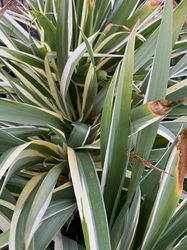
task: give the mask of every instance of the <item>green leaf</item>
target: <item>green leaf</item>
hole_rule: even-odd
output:
[[[183,171],[181,163],[183,156],[181,152],[181,147],[185,147],[184,135],[183,135],[185,131],[181,132],[178,144],[174,147],[167,163],[165,171],[170,174],[163,174],[160,185],[156,199],[148,222],[143,241],[142,248],[140,249],[145,250],[152,249],[158,241],[158,238],[166,227],[177,205],[182,191],[183,179],[183,175],[182,171]]]
[[[20,25],[15,21],[17,20],[14,20],[13,16],[9,15],[11,14],[5,13],[4,12],[3,18],[1,20],[0,24],[4,24],[10,31],[11,29],[11,34],[12,34],[17,38],[24,42],[28,46],[30,46],[30,36],[28,32]]]
[[[166,229],[159,239],[158,243],[156,244],[155,249],[164,249],[173,245],[176,240],[177,239],[186,231],[187,215],[187,200],[185,199],[184,201],[180,203],[170,221]]]
[[[84,86],[83,96],[82,107],[82,116],[85,121],[87,117],[88,117],[93,107],[93,104],[96,97],[98,86],[97,80],[96,69],[94,58],[93,50],[90,43],[84,34],[82,33],[83,38],[87,48],[87,50],[89,54],[91,62],[90,66],[88,70]]]
[[[84,31],[86,36],[91,36],[89,35],[93,34],[93,30],[94,18],[95,2],[95,0],[94,1],[90,0],[89,0],[87,6],[87,14],[86,18],[85,27]]]
[[[166,93],[167,99],[171,99],[172,100],[184,98],[186,97],[187,84],[187,80],[185,79],[181,81],[176,83],[168,88]]]
[[[62,170],[62,166],[61,163],[51,169],[48,173],[44,178],[35,196],[27,218],[27,222],[26,223],[25,228],[24,241],[27,249],[30,244],[31,240],[36,230],[39,225],[40,221],[48,207],[51,200],[52,194],[58,178]]]
[[[153,170],[150,170],[142,179],[140,184],[142,193],[142,196],[145,197],[145,198],[142,203],[140,216],[138,228],[137,230],[136,245],[135,247],[139,248],[138,247],[141,243],[145,230],[149,218],[157,195],[160,183],[161,174],[157,171]],[[163,170],[165,169],[170,155],[174,145],[174,143],[168,148],[164,149],[164,151],[160,156],[158,160],[159,161],[152,161],[156,162],[156,166]],[[151,159],[148,160],[152,163]]]
[[[117,32],[106,37],[107,34],[110,30],[110,26],[111,25],[107,26],[103,32],[103,37],[101,36],[99,37],[97,42],[95,46],[96,49],[93,51],[96,53],[100,52],[103,53],[108,53],[107,56],[114,57],[114,50],[115,51],[119,49],[120,49],[127,44],[128,40],[129,32]],[[115,54],[115,56],[119,57],[119,58],[124,56],[122,55]],[[97,68],[99,68],[99,65],[97,65]],[[105,54],[102,55],[105,56]],[[112,52],[112,56],[111,54]],[[104,38],[106,39],[103,39]],[[102,65],[102,62],[101,63]]]
[[[47,210],[39,226],[39,227],[35,233],[33,241],[35,248],[35,249],[40,250],[46,249],[46,248],[53,239],[55,235],[62,227],[72,215],[76,207],[75,203],[71,202],[67,200],[67,201],[56,202],[56,203],[51,204]],[[41,235],[43,235],[42,239]]]
[[[62,131],[58,129],[51,126],[49,126],[51,129],[56,135],[59,139],[58,141],[60,146],[61,144],[62,148],[64,145],[67,145],[67,143],[65,135]]]
[[[17,48],[16,47],[13,41],[7,33],[5,29],[1,26],[1,28],[0,33],[2,42],[9,48],[13,49]]]
[[[75,69],[75,68],[77,65],[77,64],[85,52],[86,50],[86,46],[84,42],[82,44],[73,51],[66,64],[63,71],[61,79],[61,93],[65,104],[66,102],[66,98],[68,90],[71,80],[71,78]],[[96,38],[97,34],[96,32],[95,34],[88,38],[88,41],[91,42]]]
[[[154,60],[148,85],[145,98],[143,103],[154,100],[164,98],[168,82],[169,71],[170,61],[171,48],[172,44],[172,0],[168,0],[165,4],[164,12],[159,32]],[[136,143],[136,153],[145,159],[148,159],[149,155],[155,139],[158,127],[158,123],[155,123],[139,133]],[[129,189],[128,191],[129,195],[129,201],[134,193],[134,189],[139,181],[142,174],[143,170],[141,163],[136,162],[134,167],[135,171],[132,172],[132,176]],[[167,35],[165,30],[168,30]],[[149,135],[152,134],[151,138]],[[141,146],[144,145],[144,147]]]
[[[26,104],[3,99],[0,99],[0,111],[1,115],[0,120],[3,121],[22,124],[27,125],[41,126],[45,127],[49,125],[50,125],[63,130],[64,126],[64,122],[62,117],[59,115],[53,112],[40,108]]]
[[[139,187],[137,191],[138,192],[136,192],[130,208],[126,215],[125,221],[125,225],[122,236],[118,245],[118,248],[121,250],[127,249],[131,249],[133,245],[134,242],[133,241],[136,231],[137,226],[138,224],[140,209],[141,195]]]
[[[13,207],[16,203],[16,201],[12,194],[10,192],[7,188],[4,188],[3,192],[1,193],[1,197],[2,201],[7,202],[12,205],[10,205],[13,209]],[[13,213],[13,211],[11,210],[6,208],[6,206],[1,205],[0,208],[1,213],[9,219],[11,220]],[[2,186],[2,181],[0,181],[0,186]]]
[[[69,137],[68,144],[69,146],[73,148],[80,147],[85,143],[88,136],[90,132],[90,127],[87,125],[83,123],[75,123],[74,127]]]
[[[63,236],[59,234],[57,236],[56,234],[55,241],[55,247],[58,249],[74,250],[84,250],[86,249],[81,246],[75,241],[67,237]]]
[[[58,19],[57,24],[56,39],[57,58],[58,68],[60,73],[62,73],[64,69],[66,63],[68,59],[72,41],[72,21],[73,17],[72,10],[72,0],[63,1],[59,0],[57,0],[57,5]]]
[[[172,44],[172,1],[167,1],[165,5],[164,13],[159,31],[159,33],[156,47],[156,51],[149,81],[144,102],[150,101],[154,99],[163,99],[165,96],[167,86],[168,82],[169,71],[170,63],[170,59]],[[168,32],[166,34],[166,28]]]
[[[10,222],[9,218],[3,213],[0,211],[0,230],[5,231],[9,230],[10,228],[11,223]]]
[[[44,107],[50,110],[56,110],[50,99],[52,99],[48,89],[40,84],[35,82],[30,75],[29,76],[24,67],[24,66],[21,67],[16,65],[13,63],[6,62],[5,60],[1,59],[6,66],[15,74],[20,81],[15,81],[15,78],[11,79],[11,78],[7,73],[3,72],[5,76],[9,82],[13,87],[13,88],[17,94],[24,102],[29,104],[34,105],[41,107]]]
[[[173,250],[185,250],[187,247],[187,236],[184,236],[177,244],[174,248],[173,246]]]
[[[109,235],[107,219],[103,199],[101,193],[99,182],[95,168],[90,156],[86,151],[75,151],[68,147],[68,157],[70,166],[70,170],[74,189],[78,207],[82,225],[85,240],[86,248],[92,250],[98,249],[107,250],[111,250],[110,243],[110,239]]]
[[[172,0],[170,0],[165,2],[164,12],[161,24],[157,41],[157,45],[153,65],[151,71],[151,75],[149,81],[144,102],[147,102],[151,100],[160,99],[165,94],[167,86],[169,73],[170,59],[171,50],[172,44],[172,12],[173,4]],[[141,131],[136,138],[136,142],[135,153],[140,156],[144,159],[148,159],[157,133],[158,127],[158,123],[156,123]],[[116,220],[112,229],[112,232],[115,232],[116,228],[122,227],[121,219],[128,208],[134,195],[134,193],[144,170],[144,166],[140,162],[136,161],[133,167],[129,186],[128,187],[128,192],[126,202],[121,210],[117,219]],[[119,240],[118,235],[116,240],[118,242]],[[167,29],[167,35],[166,31]]]
[[[7,68],[15,74],[18,78],[18,80],[16,77],[12,77],[8,72],[3,69],[1,69],[2,72],[1,77],[3,81],[7,82],[7,84],[13,87],[18,84],[20,86],[25,87],[26,90],[31,92],[32,94],[34,88],[36,93],[40,92],[42,94],[49,98],[51,98],[51,95],[47,86],[46,87],[46,82],[43,78],[42,80],[42,76],[37,73],[37,70],[34,69],[29,67],[22,64],[21,65],[17,63],[4,60],[5,59],[1,59],[1,61],[5,64]],[[35,90],[37,89],[38,91]],[[21,80],[21,84],[20,82]],[[13,81],[13,85],[12,83]]]
[[[46,54],[44,62],[45,68],[45,70],[49,86],[50,91],[52,96],[54,99],[56,104],[60,111],[61,110],[63,113],[63,106],[62,99],[60,95],[60,93],[58,89],[57,84],[54,78],[53,73],[50,67],[50,63],[53,59],[54,61],[53,55],[50,54],[52,53],[47,53],[47,56]]]
[[[125,162],[127,159],[125,152],[127,152],[129,126],[131,105],[132,85],[133,78],[134,56],[134,48],[136,32],[136,27],[132,33],[129,40],[125,53],[120,72],[119,73],[118,84],[116,88],[116,94],[113,111],[111,119],[111,123],[104,163],[103,170],[101,185],[104,196],[108,218],[110,219],[112,212],[114,203],[120,187],[124,172],[125,166]],[[110,109],[109,114],[110,116]]]
[[[23,239],[25,232],[25,225],[29,211],[33,201],[35,193],[36,193],[38,184],[39,184],[44,176],[44,174],[40,174],[32,178],[27,184],[20,195],[18,201],[17,201],[15,209],[11,223],[10,233],[9,240],[9,245],[10,249],[18,250],[23,248],[24,244],[24,237]]]
[[[30,64],[32,66],[43,69],[44,68],[44,64],[43,60],[33,55],[20,51],[7,48],[1,47],[0,48],[0,56],[3,58],[15,61],[21,63]]]
[[[171,79],[173,77],[175,77],[175,75],[178,75],[176,74],[184,70],[185,68],[186,70],[187,64],[187,55],[185,55],[176,63],[177,64],[173,66],[170,71],[170,75]]]
[[[140,1],[141,0],[133,0],[129,1],[119,1],[119,3],[117,7],[117,11],[115,12],[114,13],[114,14],[111,20],[109,21],[112,23],[118,24],[122,24],[125,23],[125,22],[129,17],[135,10],[137,6]]]
[[[11,149],[9,148],[14,147],[20,145],[24,143],[24,141],[13,135],[12,135],[9,133],[1,129],[0,130],[0,139],[1,137],[0,144],[0,152],[4,152],[6,150]]]
[[[9,234],[9,230],[6,231],[0,234],[0,248],[2,249],[7,246],[8,246]]]
[[[27,161],[31,160],[30,158],[34,157],[33,158],[33,164],[36,160],[36,164],[39,160],[42,161],[44,157],[49,156],[57,158],[60,157],[58,146],[49,142],[41,140],[33,140],[31,141],[23,144],[13,148],[12,149],[7,151],[3,154],[1,155],[0,160],[1,164],[0,173],[0,179],[2,178],[5,173],[9,170],[7,174],[7,176],[12,174],[12,170],[15,171],[21,167],[22,166],[27,165]],[[5,180],[6,182],[6,177]]]
[[[151,26],[152,27],[154,27],[154,21],[158,21],[155,19],[156,20],[152,20],[152,16],[154,12],[154,11],[157,7],[158,9],[159,1],[157,6],[156,3],[154,7],[150,2],[152,1],[148,1],[144,3],[138,6],[138,7],[126,22],[126,26],[129,28],[131,28],[134,23],[135,23],[139,20],[142,25],[146,19],[147,23],[147,26],[149,26],[150,19],[153,22]],[[144,27],[143,29],[145,29]]]
[[[157,41],[158,36],[159,28],[153,32],[148,38],[144,44],[136,51],[135,58],[135,72],[137,72],[141,67],[147,63],[149,59],[153,56],[155,49],[155,48]],[[178,37],[184,23],[186,17],[187,7],[187,2],[185,1],[181,1],[181,2],[174,11],[173,18],[173,35],[172,44],[174,45]],[[167,44],[166,42],[165,45]]]
[[[187,119],[186,121],[185,117],[177,119],[173,121],[167,122],[168,121],[164,121],[162,122],[162,126],[163,126],[168,129],[175,135],[177,135],[180,131],[182,127],[186,128],[187,126]]]
[[[117,84],[119,75],[120,65],[116,68],[116,70],[110,83],[110,85],[107,94],[105,98],[102,114],[101,123],[101,133],[100,138],[101,152],[101,156],[102,164],[104,164],[104,160],[107,146],[109,133],[110,131],[111,122],[113,106],[115,92],[115,88]]]
[[[108,13],[112,8],[114,4],[114,0],[103,0],[101,1],[95,0],[96,3],[95,10],[94,16],[95,14],[94,21],[94,30],[97,31],[98,31],[101,26],[103,22],[105,17],[106,17]]]
[[[95,117],[99,114],[100,114],[103,108],[104,103],[105,99],[108,89],[109,86],[107,85],[103,87],[98,93],[94,101],[93,107],[90,115],[88,118],[88,121],[90,117]]]
[[[25,138],[33,136],[46,135],[49,133],[49,129],[47,128],[39,128],[32,126],[11,126],[9,127],[4,127],[0,129],[0,130],[8,133],[16,137],[20,137],[19,138],[24,140]]]
[[[19,170],[24,168],[26,169],[30,167],[30,166],[34,166],[35,164],[43,162],[49,155],[52,157],[59,157],[58,154],[58,147],[52,143],[36,140],[37,141],[33,141],[26,143],[23,144],[10,150],[5,152],[0,158],[1,167],[0,172],[0,179],[6,173],[1,189],[1,193],[2,192],[5,186],[13,174],[14,173]]]
[[[46,43],[50,46],[51,50],[55,50],[55,43],[54,38],[56,35],[56,28],[52,23],[47,17],[48,16],[43,15],[42,13],[38,12],[37,13],[35,10],[34,15],[37,19],[38,22],[43,29],[44,31],[45,39]]]

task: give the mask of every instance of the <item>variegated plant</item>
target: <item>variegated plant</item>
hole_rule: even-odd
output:
[[[20,250],[69,249],[114,250],[187,249],[186,210],[187,199],[184,178],[187,171],[187,133],[186,104],[187,89],[186,70],[187,66],[186,47],[186,28],[184,24],[187,11],[187,4],[185,0],[174,6],[172,0],[161,1],[119,0],[27,0],[27,7],[22,6],[19,13],[8,11],[4,12],[0,20],[0,67],[1,93],[7,97],[0,99],[0,176],[1,180],[0,199],[0,249]]]

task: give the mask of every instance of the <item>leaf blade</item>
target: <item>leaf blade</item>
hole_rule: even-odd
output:
[[[111,249],[110,245],[110,241],[106,215],[104,204],[100,190],[98,178],[92,161],[88,153],[80,151],[75,151],[68,147],[68,156],[70,164],[70,169],[76,198],[81,219],[85,240],[86,245],[88,249],[100,249],[107,250]],[[99,215],[97,211],[100,211]]]

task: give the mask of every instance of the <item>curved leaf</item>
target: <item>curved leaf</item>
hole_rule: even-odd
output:
[[[3,99],[0,99],[0,112],[1,114],[0,119],[1,121],[5,121],[13,123],[18,123],[26,125],[31,125],[47,127],[49,125],[50,125],[63,130],[64,128],[64,123],[63,119],[59,114],[34,106],[26,104]]]

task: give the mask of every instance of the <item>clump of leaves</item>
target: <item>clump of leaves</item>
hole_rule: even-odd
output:
[[[186,42],[185,17],[187,10],[187,2],[183,0],[178,6],[173,6],[173,0],[161,1],[114,1],[110,0],[96,1],[27,0],[29,8],[22,5],[19,13],[6,11],[0,21],[0,59],[1,63],[0,76],[3,83],[1,92],[7,96],[0,99],[0,175],[1,181],[0,218],[0,248],[6,247],[17,250],[24,249],[99,249],[104,250],[115,249],[178,249],[182,246],[186,246],[186,199],[184,180],[186,172],[186,88],[186,59],[185,50]]]

